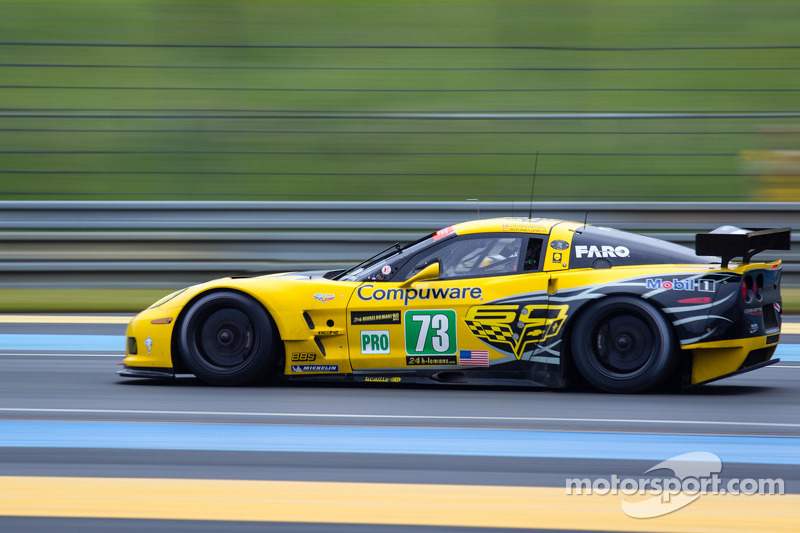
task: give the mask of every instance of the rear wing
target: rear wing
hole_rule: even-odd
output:
[[[790,235],[791,231],[790,227],[771,229],[748,230],[730,226],[722,226],[708,233],[704,234],[696,234],[695,245],[695,251],[698,256],[721,256],[722,262],[722,268],[727,268],[729,261],[736,257],[743,257],[742,263],[747,264],[754,255],[766,250],[790,250],[791,246]]]

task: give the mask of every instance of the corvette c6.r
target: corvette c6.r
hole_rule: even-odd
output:
[[[404,247],[398,244],[348,270],[230,277],[180,290],[155,303],[130,321],[122,376],[155,378],[190,373],[210,385],[236,385],[274,376],[292,380],[451,383],[561,387],[580,379],[603,391],[639,392],[667,385],[692,386],[769,365],[779,340],[781,323],[780,262],[751,263],[752,255],[767,249],[789,250],[790,229],[752,231],[726,226],[696,237],[696,251],[660,240],[606,228],[550,219],[503,218],[465,222],[442,229]]]

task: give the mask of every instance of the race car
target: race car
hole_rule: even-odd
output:
[[[754,231],[727,226],[696,237],[696,250],[638,234],[573,222],[540,218],[500,218],[465,222],[444,228],[405,246],[398,244],[347,270],[260,275],[237,275],[182,289],[161,299],[131,320],[127,330],[127,350],[120,376],[154,378],[191,374],[211,385],[236,385],[278,378],[291,380],[534,386],[556,388],[579,382],[607,392],[634,393],[675,385],[692,386],[772,364],[781,329],[781,262],[751,263],[752,256],[766,249],[789,250],[790,228]]]

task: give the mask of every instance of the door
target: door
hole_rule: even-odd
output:
[[[532,339],[530,328],[525,329],[527,322],[547,313],[546,293],[548,276],[540,272],[541,249],[545,236],[533,237],[521,234],[498,233],[458,236],[420,251],[394,272],[389,280],[368,280],[359,286],[348,303],[348,340],[352,370],[432,370],[483,367],[518,359],[519,349],[525,349],[525,335]],[[498,300],[534,292],[544,296],[539,313],[536,304],[494,303]],[[409,282],[412,277],[434,262],[439,264],[439,278]]]

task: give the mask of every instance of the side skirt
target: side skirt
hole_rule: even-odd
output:
[[[444,370],[431,373],[382,370],[380,371],[356,371],[351,374],[319,374],[282,376],[285,381],[318,382],[345,382],[398,384],[471,386],[541,388],[554,388],[553,385],[538,382],[531,379],[468,375],[464,372]]]

